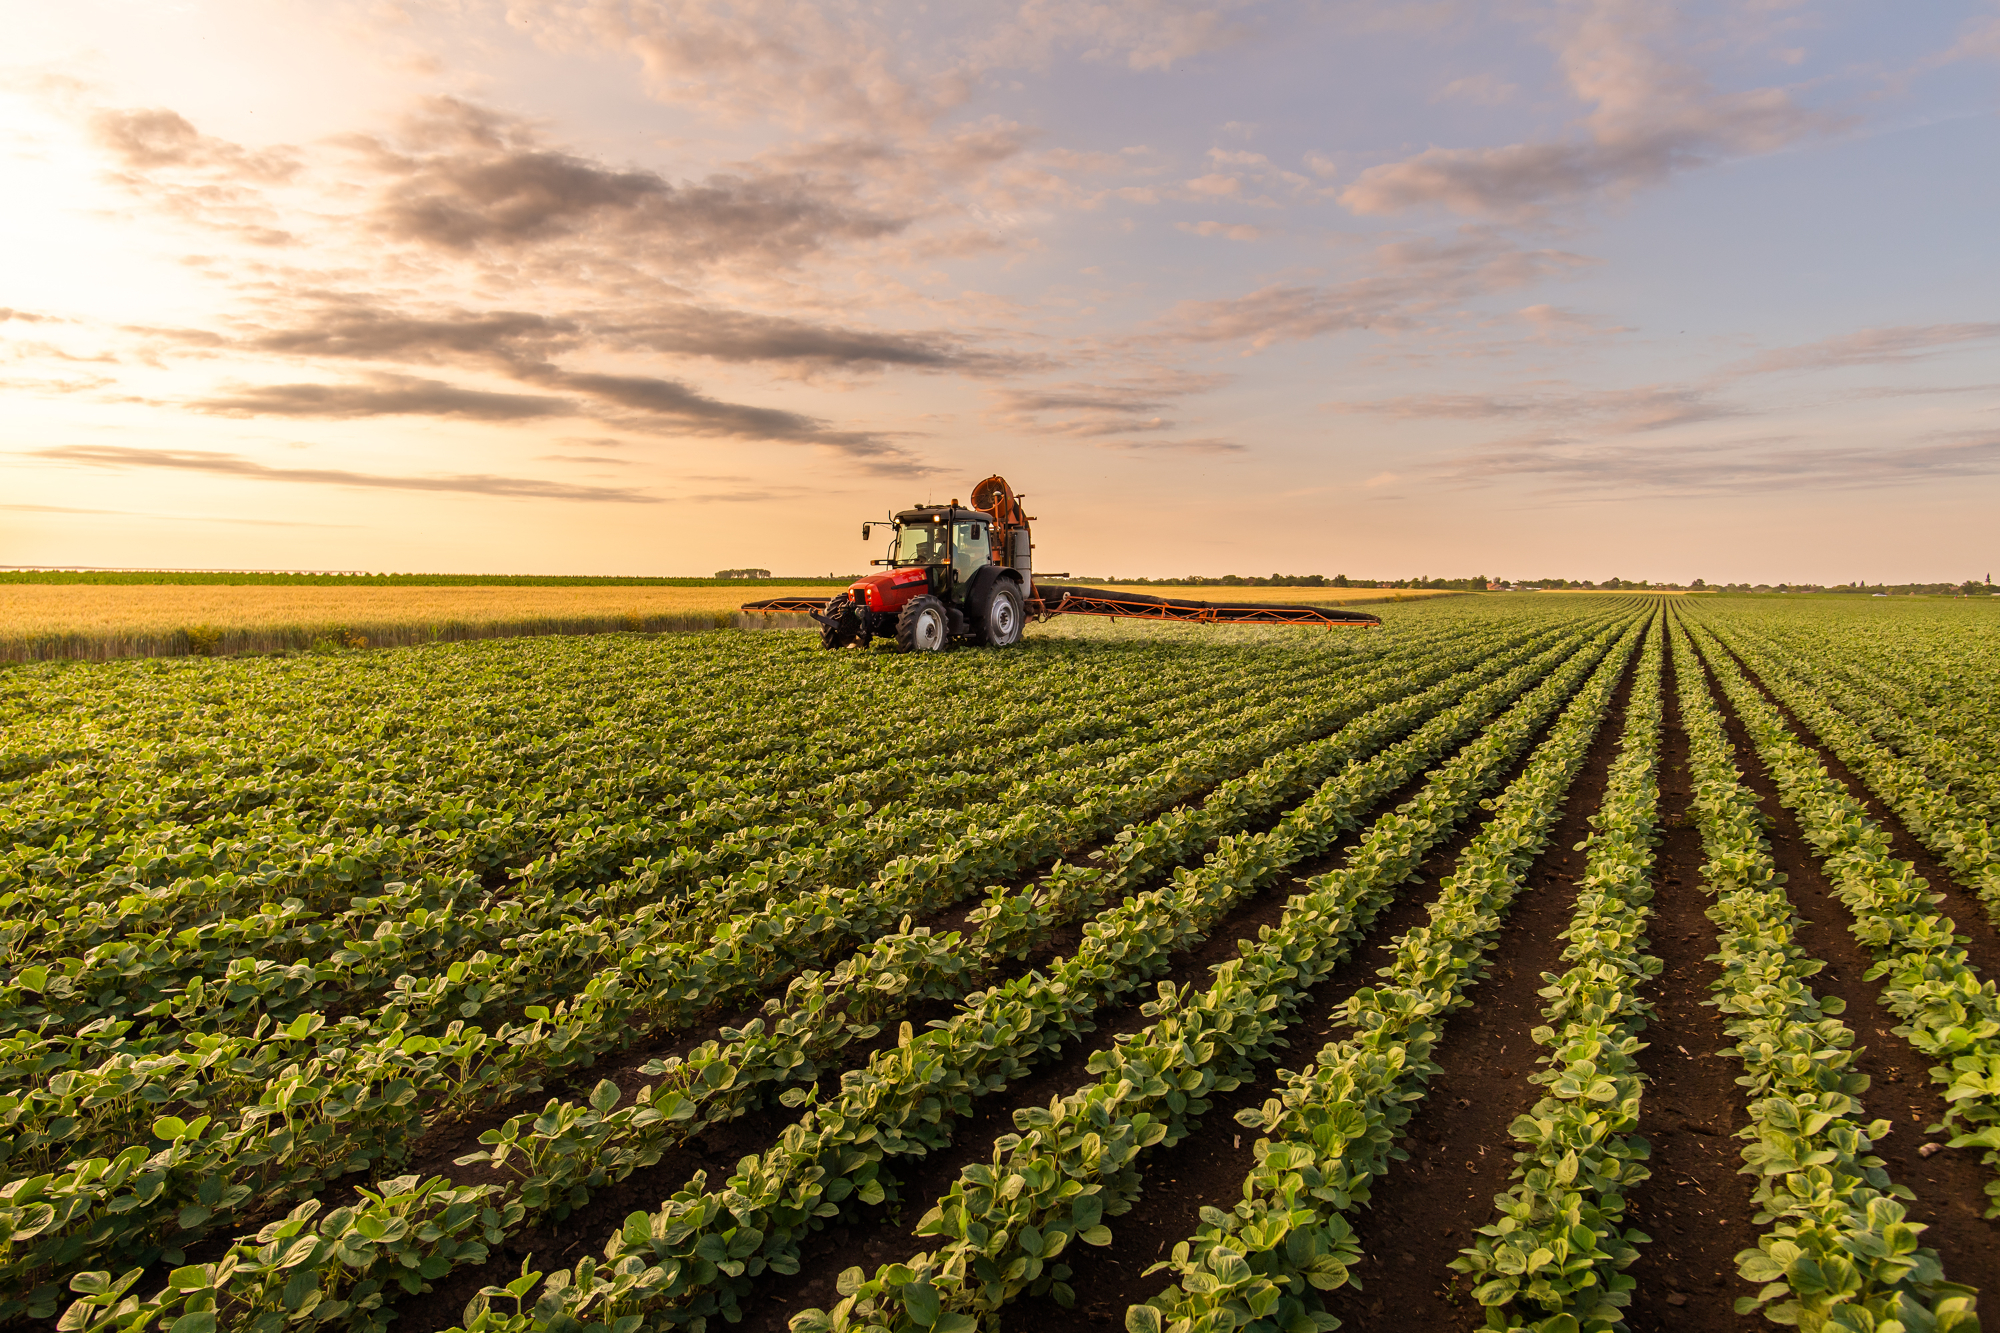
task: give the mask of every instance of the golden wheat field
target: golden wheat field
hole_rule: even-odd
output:
[[[272,651],[321,645],[361,647],[522,634],[709,629],[736,623],[732,612],[745,600],[794,595],[824,597],[830,593],[824,586],[696,587],[655,586],[329,587],[266,585],[0,585],[0,660],[70,657],[94,658]]]
[[[336,587],[249,585],[0,585],[0,632],[10,636],[49,633],[145,633],[202,625],[245,630],[308,624],[486,622],[555,617],[617,617],[729,611],[749,600],[780,596],[829,596],[832,590],[816,586],[747,588],[648,586]]]

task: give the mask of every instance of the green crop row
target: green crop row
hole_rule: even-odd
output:
[[[1901,819],[1913,835],[1980,896],[1990,918],[2000,925],[2000,840],[1985,809],[1968,806],[1952,793],[1965,785],[1955,760],[1940,761],[1932,745],[1908,757],[1872,739],[1864,727],[1887,729],[1902,720],[1875,699],[1847,688],[1814,689],[1811,672],[1794,659],[1764,651],[1732,627],[1725,642],[1756,671],[1762,681],[1855,775]]]
[[[1940,1061],[1929,1072],[1942,1089],[1947,1108],[1943,1122],[1930,1128],[1953,1133],[1952,1147],[1985,1147],[1987,1165],[2000,1167],[2000,993],[1991,979],[1981,983],[1952,920],[1935,909],[1942,896],[1932,892],[1910,863],[1893,857],[1890,839],[1846,788],[1829,774],[1814,753],[1795,738],[1776,709],[1765,700],[1711,639],[1702,644],[1711,667],[1743,722],[1783,801],[1815,848],[1831,884],[1852,915],[1851,932],[1876,961],[1867,978],[1887,977],[1879,998],[1903,1023],[1893,1030],[1929,1059]],[[1988,1181],[1989,1216],[2000,1216],[2000,1181]]]
[[[799,1238],[853,1202],[882,1203],[895,1185],[884,1159],[933,1150],[949,1140],[949,1123],[983,1096],[1022,1076],[1039,1052],[1057,1049],[1107,1000],[1140,985],[1235,902],[1332,841],[1372,801],[1430,765],[1461,735],[1476,731],[1497,685],[1326,788],[1290,812],[1269,834],[1223,841],[1198,871],[1178,873],[1172,886],[1133,896],[1091,925],[1076,955],[971,999],[952,1020],[919,1036],[905,1027],[899,1046],[844,1077],[838,1097],[817,1103],[762,1156],[745,1159],[723,1190],[710,1191],[702,1175],[653,1214],[634,1213],[606,1245],[605,1257],[550,1276],[532,1307],[509,1314],[488,1307],[471,1322],[472,1329],[641,1328],[695,1327],[714,1317],[728,1318],[761,1271],[794,1271]],[[1510,743],[1517,750],[1604,651],[1608,630],[1482,734],[1472,747],[1478,758],[1447,767],[1456,783],[1503,768]],[[1402,846],[1443,834],[1428,820],[1397,830]],[[1503,683],[1517,690],[1527,683],[1516,674]]]
[[[1184,758],[1149,775],[1146,782],[1066,811],[1030,806],[997,832],[976,835],[922,861],[904,861],[868,892],[820,893],[821,908],[810,915],[786,904],[764,915],[765,926],[733,928],[697,957],[702,973],[673,972],[654,960],[626,958],[621,973],[595,978],[575,1001],[552,1013],[533,1013],[528,1028],[487,1034],[455,1023],[439,1037],[356,1030],[347,1022],[318,1033],[309,1015],[277,1035],[300,1043],[318,1037],[320,1055],[245,1072],[220,1059],[201,1071],[211,1077],[225,1074],[256,1092],[256,1101],[237,1123],[182,1121],[140,1177],[108,1187],[87,1161],[73,1170],[16,1183],[16,1208],[53,1208],[60,1220],[17,1227],[7,1265],[25,1274],[73,1268],[93,1255],[131,1253],[134,1246],[172,1246],[232,1216],[252,1200],[307,1187],[327,1173],[350,1170],[400,1150],[428,1120],[452,1109],[509,1096],[527,1071],[574,1068],[598,1050],[713,1001],[719,983],[741,989],[782,973],[780,946],[822,954],[843,938],[866,937],[865,923],[948,901],[979,875],[1003,873],[1084,839],[1085,827],[1201,789],[1244,762],[1289,747],[1319,718],[1344,716],[1354,706],[1336,698],[1290,726],[1239,739],[1228,751]],[[226,1174],[239,1181],[223,1198],[202,1205],[197,1182]]]
[[[654,1161],[674,1142],[761,1104],[769,1089],[810,1080],[851,1041],[875,1036],[879,1021],[919,1000],[962,1001],[1001,962],[1095,907],[1140,891],[1159,874],[1308,794],[1337,771],[1397,740],[1508,667],[1502,656],[1409,698],[1382,705],[1329,737],[1281,752],[1250,773],[1225,783],[1194,809],[1177,809],[1145,825],[1127,828],[1098,855],[1099,866],[1055,865],[1044,882],[1016,892],[997,886],[969,919],[977,929],[971,941],[904,926],[827,972],[804,973],[753,1022],[676,1059],[648,1064],[643,1072],[666,1079],[616,1110],[617,1089],[601,1084],[590,1103],[553,1100],[539,1112],[520,1115],[480,1137],[489,1149],[459,1159],[461,1165],[486,1160],[521,1177],[520,1192],[532,1215],[552,1209],[559,1218],[605,1186]]]
[[[1736,1256],[1740,1274],[1761,1289],[1737,1302],[1739,1314],[1762,1308],[1771,1322],[1815,1328],[1948,1330],[1977,1328],[1974,1293],[1946,1281],[1937,1253],[1919,1244],[1923,1226],[1907,1221],[1908,1187],[1891,1182],[1871,1141],[1889,1131],[1888,1121],[1863,1121],[1866,1076],[1853,1067],[1853,1033],[1838,1017],[1844,1007],[1837,997],[1816,996],[1807,980],[1825,967],[1793,942],[1799,920],[1788,902],[1763,833],[1765,819],[1746,786],[1694,652],[1677,629],[1673,649],[1697,815],[1705,853],[1703,884],[1716,901],[1707,913],[1719,928],[1721,976],[1712,986],[1750,1095],[1745,1171],[1756,1176],[1757,1226],[1769,1226],[1756,1247]]]
[[[1637,636],[1636,630],[1574,703],[1494,809],[1494,817],[1462,854],[1429,912],[1430,920],[1399,938],[1382,983],[1350,996],[1341,1017],[1358,1035],[1330,1042],[1306,1068],[1285,1075],[1281,1094],[1238,1114],[1238,1122],[1263,1134],[1234,1209],[1204,1208],[1201,1227],[1156,1267],[1174,1273],[1175,1286],[1126,1315],[1131,1333],[1219,1333],[1230,1328],[1272,1333],[1338,1327],[1317,1294],[1352,1283],[1360,1252],[1347,1214],[1369,1200],[1372,1183],[1407,1155],[1394,1144],[1437,1067],[1431,1056],[1449,1013],[1465,1004],[1526,870],[1544,846],[1569,786],[1596,736]]]
[[[1149,741],[1127,730],[1064,747],[1043,727],[1032,752],[1020,756],[1018,736],[970,749],[942,772],[933,761],[888,755],[865,786],[844,775],[816,788],[774,790],[672,819],[653,814],[642,821],[585,823],[565,831],[555,849],[521,867],[498,905],[474,875],[389,885],[336,913],[319,910],[302,898],[261,898],[253,911],[232,915],[226,904],[292,872],[278,866],[257,875],[208,875],[114,898],[117,908],[70,915],[60,900],[30,911],[22,901],[11,902],[10,929],[44,931],[16,938],[14,955],[45,970],[41,992],[0,991],[0,1030],[72,1028],[99,1017],[149,1013],[165,1000],[173,1026],[188,1026],[187,1004],[217,1003],[207,994],[176,1005],[192,978],[220,979],[236,960],[319,965],[290,977],[298,991],[379,989],[414,945],[435,962],[571,920],[640,909],[708,919],[791,883],[866,875],[892,856],[917,849],[941,830],[1017,807],[1036,780],[1072,781],[1085,770],[1148,750]],[[1167,705],[1170,733],[1190,734],[1293,699],[1299,687],[1338,668],[1323,662],[1318,670],[1184,690]],[[351,885],[399,858],[417,863],[424,855],[410,835],[375,833],[313,856]],[[247,991],[236,1007],[292,998],[231,976],[223,992]],[[779,812],[780,806],[814,811],[772,827],[742,822]],[[190,924],[185,913],[196,902],[217,907]],[[67,892],[89,903],[99,886],[85,884]],[[60,954],[72,939],[89,946],[80,957]],[[406,924],[414,911],[426,918],[416,931]]]
[[[1627,1192],[1648,1178],[1649,1144],[1636,1134],[1643,1088],[1638,1062],[1639,1038],[1653,1007],[1640,993],[1661,970],[1660,960],[1644,952],[1657,833],[1664,615],[1647,643],[1627,704],[1624,736],[1589,837],[1579,848],[1588,854],[1562,956],[1572,965],[1540,992],[1549,1024],[1533,1031],[1544,1070],[1530,1077],[1546,1094],[1509,1128],[1518,1146],[1513,1186],[1496,1201],[1498,1216],[1451,1267],[1471,1276],[1489,1329],[1530,1329],[1538,1333],[1607,1333],[1620,1328],[1634,1281],[1623,1272],[1649,1237],[1623,1227]]]
[[[414,909],[406,893],[388,892],[326,924],[295,898],[252,915],[103,943],[82,957],[51,959],[22,969],[0,991],[0,1034],[66,1032],[100,1020],[155,1020],[135,1036],[120,1032],[115,1050],[149,1056],[169,1053],[192,1033],[252,1032],[266,1017],[281,1024],[304,1012],[338,1006],[380,1022],[396,1011],[408,1012],[410,1030],[422,1031],[487,1010],[516,1016],[525,1004],[545,1002],[634,948],[700,940],[746,908],[793,899],[810,886],[855,887],[876,876],[887,861],[922,852],[973,827],[996,825],[1024,807],[1064,805],[1093,788],[1120,785],[1207,739],[1282,718],[1296,707],[1292,681],[1232,690],[1229,700],[1179,715],[1180,735],[1141,745],[1122,744],[1097,763],[1091,755],[1057,751],[1052,762],[1006,778],[997,799],[963,807],[921,807],[886,818],[864,819],[862,808],[833,809],[831,830],[787,831],[786,845],[746,848],[763,853],[740,870],[700,880],[690,895],[685,877],[662,873],[659,864],[635,863],[624,879],[598,891],[517,901],[495,921],[487,912]],[[422,941],[425,976],[407,977],[411,938]],[[425,914],[416,933],[391,920],[414,910]],[[492,938],[495,924],[510,933]]]

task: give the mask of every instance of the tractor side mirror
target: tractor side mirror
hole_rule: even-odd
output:
[[[862,532],[864,542],[869,541],[871,534],[871,524],[864,522]]]

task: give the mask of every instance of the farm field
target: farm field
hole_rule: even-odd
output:
[[[322,643],[404,646],[443,640],[536,634],[713,629],[734,624],[732,613],[747,600],[784,596],[830,597],[836,586],[763,581],[687,587],[638,585],[362,586],[329,587],[294,584],[0,583],[0,662],[69,657],[103,660],[120,657],[279,651]],[[1427,590],[1353,590],[1249,587],[1197,589],[1185,595],[1221,600],[1337,605],[1358,602],[1417,600],[1442,594]],[[1154,594],[1177,595],[1175,588],[1154,586]],[[1144,592],[1148,588],[1098,585]]]
[[[1133,584],[1076,580],[1080,584],[1115,591],[1223,602],[1290,603],[1327,606],[1380,602],[1413,601],[1466,595],[1455,591],[1423,589],[1243,586],[1239,587],[1211,585]]]
[[[428,642],[433,638],[492,637],[506,634],[714,628],[746,600],[774,596],[827,596],[824,585],[644,586],[342,587],[231,585],[0,584],[0,661],[59,656],[118,657],[188,653],[188,632],[212,634],[200,651],[225,653],[305,647],[330,635],[383,647]]]
[[[1384,604],[1380,633],[1053,622],[1009,651],[823,653],[808,634],[535,637],[278,658],[33,663],[0,670],[0,1325],[71,1330],[570,1330],[1373,1329],[1976,1329],[1979,1293],[2000,1290],[2000,711],[2000,611],[1988,605],[1544,595]]]

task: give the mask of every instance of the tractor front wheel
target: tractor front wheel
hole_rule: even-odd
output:
[[[913,599],[902,608],[897,622],[896,637],[899,648],[905,652],[935,652],[946,648],[950,638],[950,624],[945,604],[933,595],[922,595]]]
[[[820,617],[822,646],[828,649],[837,649],[853,643],[859,635],[858,617],[849,599],[843,595],[829,599]]]

